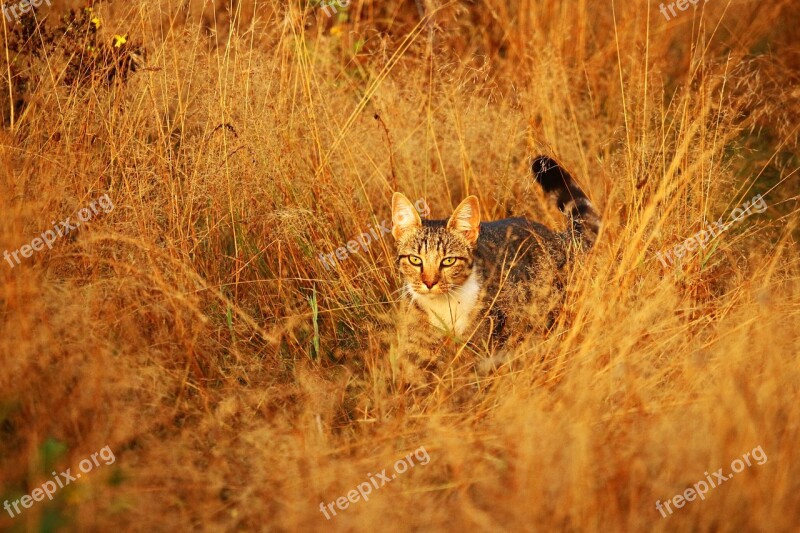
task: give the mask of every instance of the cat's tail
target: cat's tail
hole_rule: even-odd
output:
[[[534,177],[546,193],[554,199],[558,208],[566,215],[575,236],[591,246],[596,239],[599,232],[601,219],[588,197],[577,184],[572,176],[550,157],[544,156],[538,156],[532,163],[531,169]]]

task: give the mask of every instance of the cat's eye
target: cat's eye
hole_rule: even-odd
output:
[[[443,260],[441,264],[446,267],[451,266],[455,264],[457,260],[455,257],[448,257]]]
[[[418,257],[413,255],[408,255],[408,259],[411,264],[415,266],[421,266],[423,262],[421,258]]]

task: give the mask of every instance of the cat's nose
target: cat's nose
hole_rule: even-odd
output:
[[[437,283],[436,280],[430,281],[430,282],[426,280],[423,279],[423,282],[428,289],[432,289],[436,284]]]

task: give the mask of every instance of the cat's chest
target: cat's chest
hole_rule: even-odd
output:
[[[468,329],[473,322],[479,309],[479,302],[481,287],[477,277],[472,275],[467,282],[457,290],[448,295],[426,296],[417,297],[415,301],[427,315],[432,325],[438,328],[442,328],[452,332],[459,336],[470,333]]]

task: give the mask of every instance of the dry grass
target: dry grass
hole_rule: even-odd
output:
[[[794,531],[800,521],[800,328],[797,195],[800,41],[797,3],[713,0],[666,23],[653,2],[536,1],[426,2],[431,24],[423,24],[413,2],[353,0],[346,18],[328,20],[317,9],[245,0],[213,12],[208,2],[99,3],[101,42],[121,33],[146,49],[145,68],[107,84],[101,76],[63,84],[66,57],[50,54],[24,67],[24,55],[40,45],[38,29],[20,52],[2,53],[0,163],[0,250],[14,250],[107,192],[116,208],[13,268],[0,263],[0,499],[16,499],[108,444],[117,458],[13,519],[0,509],[0,530],[241,531]],[[392,191],[427,199],[434,217],[443,217],[468,193],[480,197],[485,219],[524,214],[560,228],[565,224],[530,181],[526,160],[541,152],[556,155],[574,172],[604,213],[604,228],[597,248],[573,271],[567,306],[553,333],[524,345],[519,366],[482,379],[468,403],[457,405],[438,393],[408,411],[393,387],[387,325],[398,290],[390,236],[327,272],[318,259],[367,226],[387,218]],[[770,208],[733,227],[705,252],[667,270],[654,257],[758,193]],[[768,458],[664,519],[654,507],[760,444]],[[422,445],[430,460],[327,521],[319,509]],[[39,8],[52,22],[65,7]]]

